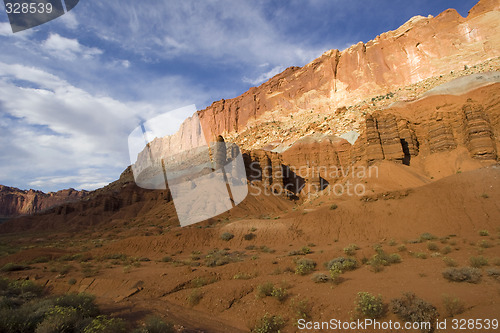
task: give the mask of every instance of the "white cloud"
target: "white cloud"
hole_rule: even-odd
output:
[[[13,35],[12,29],[9,23],[5,22],[0,22],[0,35],[3,36],[8,36]]]
[[[102,50],[94,47],[88,47],[84,46],[76,39],[71,39],[63,37],[56,33],[52,33],[42,44],[42,49],[43,49],[55,57],[57,57],[66,60],[76,60],[76,58],[81,57],[85,59],[89,59],[97,55],[102,54]]]
[[[200,56],[199,61],[219,61],[252,64],[270,63],[274,66],[304,64],[318,56],[325,51],[325,47],[313,47],[305,41],[293,41],[283,35],[273,21],[266,17],[268,8],[266,2],[252,1],[236,1],[228,0],[215,2],[191,0],[154,3],[141,2],[141,7],[131,3],[115,0],[110,0],[97,3],[92,7],[93,12],[90,25],[98,37],[108,41],[114,41],[129,50],[141,54],[164,59],[187,56]],[[115,18],[112,22],[105,17],[112,12]]]
[[[139,124],[141,119],[149,119],[163,112],[169,111],[169,105],[160,106],[151,102],[127,103],[105,96],[94,95],[74,86],[54,75],[38,69],[19,65],[10,65],[0,62],[0,127],[0,145],[2,149],[0,156],[0,183],[23,187],[27,185],[49,190],[55,190],[70,186],[80,188],[91,189],[101,186],[118,177],[119,173],[129,164],[127,138],[130,132]],[[179,81],[172,79],[169,86],[163,86],[167,90],[184,89]],[[19,82],[24,82],[22,87]]]
[[[79,23],[74,14],[74,12],[70,11],[72,12],[67,12],[66,14],[59,18],[62,23],[69,29],[73,30],[77,28],[79,25]]]
[[[251,79],[244,77],[243,80],[244,82],[252,84],[257,86],[258,85],[266,81],[276,75],[282,72],[285,68],[282,66],[276,66],[267,72],[260,74],[257,78],[253,79]]]

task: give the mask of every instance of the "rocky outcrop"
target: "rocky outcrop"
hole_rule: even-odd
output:
[[[481,0],[465,19],[451,8],[436,17],[414,17],[398,29],[380,35],[365,44],[361,42],[343,51],[333,50],[327,52],[317,59],[301,68],[292,66],[258,87],[253,88],[236,98],[214,102],[211,106],[199,112],[199,117],[205,130],[218,134],[237,132],[270,111],[277,116],[290,114],[303,109],[314,109],[328,112],[345,105],[351,105],[369,96],[383,95],[400,87],[415,83],[429,77],[447,73],[496,57],[500,55],[500,6],[496,0]],[[447,129],[437,126],[434,130],[448,138]],[[373,154],[380,154],[375,147]],[[397,152],[392,158],[398,159]]]
[[[68,202],[76,201],[86,196],[89,193],[86,191],[79,191],[72,189],[63,190],[56,192],[45,193],[41,191],[31,190],[22,190],[15,188],[0,185],[0,217],[12,217],[20,215],[37,213],[57,205]]]
[[[484,107],[481,105],[472,103],[472,99],[468,101],[471,103],[464,104],[462,108],[464,128],[465,141],[472,157],[480,159],[496,159],[497,155],[496,147],[494,137],[494,133],[487,115],[484,111]]]

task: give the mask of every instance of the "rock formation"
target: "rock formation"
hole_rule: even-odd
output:
[[[88,192],[86,191],[79,191],[72,189],[63,190],[56,192],[45,193],[41,191],[29,190],[22,190],[15,188],[0,185],[0,217],[11,217],[26,214],[33,214],[63,203],[76,201],[86,196]]]

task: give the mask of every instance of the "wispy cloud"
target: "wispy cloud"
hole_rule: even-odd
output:
[[[63,37],[56,33],[52,33],[42,44],[42,48],[46,51],[51,54],[55,57],[60,58],[65,60],[74,61],[81,57],[85,59],[88,59],[98,55],[102,54],[102,50],[94,47],[88,47],[84,46],[76,39],[71,39]]]
[[[246,77],[243,78],[243,81],[249,83],[253,85],[258,85],[266,81],[276,75],[282,72],[285,68],[282,66],[275,66],[275,67],[268,71],[261,74],[256,78],[254,79],[250,79]]]

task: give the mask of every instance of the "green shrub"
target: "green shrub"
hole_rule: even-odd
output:
[[[433,242],[428,242],[427,245],[428,250],[433,251],[439,251],[439,248],[437,244]]]
[[[282,288],[274,287],[271,293],[271,296],[275,298],[281,303],[285,301],[288,296],[288,290],[287,292],[286,288]]]
[[[68,284],[71,285],[75,285],[77,281],[75,280],[77,279],[72,278],[68,280]]]
[[[255,275],[244,273],[238,273],[233,276],[233,279],[238,280],[246,280],[254,278],[257,275],[253,274]]]
[[[312,251],[309,247],[305,246],[298,250],[295,250],[291,251],[287,254],[290,256],[305,255],[312,253]]]
[[[496,268],[490,268],[492,269],[488,269],[487,272],[488,276],[490,276],[497,280],[500,280],[500,269]]]
[[[488,259],[483,256],[480,256],[476,257],[471,257],[469,260],[471,266],[476,268],[480,268],[484,266],[488,266]]]
[[[199,303],[203,297],[203,293],[199,289],[195,289],[191,291],[187,298],[188,303],[190,306],[194,306],[198,304],[200,304]]]
[[[489,234],[488,230],[480,230],[479,233],[479,235],[484,237],[485,236],[489,236]]]
[[[434,240],[438,238],[437,237],[429,233],[425,233],[421,234],[419,239],[420,239],[421,242],[426,241]]]
[[[272,293],[274,289],[274,284],[270,282],[267,282],[263,284],[257,286],[257,297],[262,298],[269,296],[272,296]]]
[[[428,257],[426,253],[422,252],[417,252],[413,253],[413,255],[415,258],[422,259],[427,259],[427,257]]]
[[[292,298],[291,304],[292,312],[294,313],[295,321],[298,321],[299,319],[303,319],[307,321],[311,319],[311,315],[312,307],[308,299],[304,299],[300,300],[298,298],[294,298],[293,300]]]
[[[297,260],[296,263],[295,274],[301,275],[305,275],[308,274],[314,270],[316,266],[316,263],[312,260],[304,258]]]
[[[384,308],[381,295],[375,296],[367,292],[359,292],[357,296],[357,300],[355,302],[356,308],[355,306],[356,318],[369,318],[374,319],[383,317],[384,312]]]
[[[164,322],[161,318],[155,316],[151,316],[147,318],[146,319],[144,328],[137,333],[172,333],[176,332],[172,323],[168,323]]]
[[[228,241],[234,238],[234,235],[233,234],[228,232],[224,232],[220,237],[222,240],[227,241]]]
[[[75,308],[71,307],[54,306],[53,308],[48,311],[44,320],[38,325],[36,329],[36,333],[45,333],[66,332],[70,332],[75,331],[77,323],[81,320],[81,316]]]
[[[226,250],[224,250],[215,249],[209,251],[205,258],[205,265],[209,267],[213,267],[220,266],[233,262],[241,260],[240,255],[241,254],[237,252],[231,253]]]
[[[360,249],[359,248],[356,244],[350,244],[350,245],[343,249],[344,253],[347,255],[351,256],[355,255],[356,251]]]
[[[316,283],[323,283],[330,282],[331,280],[331,279],[327,274],[321,273],[316,273],[312,275],[311,280]]]
[[[489,243],[489,242],[485,240],[480,240],[482,241],[478,242],[478,246],[481,248],[488,248],[492,247],[491,243]]]
[[[113,333],[126,332],[125,321],[119,318],[110,318],[107,316],[98,316],[92,320],[90,324],[83,329],[83,333]]]
[[[173,260],[170,256],[166,256],[164,257],[159,261],[164,262],[172,262]]]
[[[401,244],[398,248],[397,247],[398,251],[403,252],[407,250],[407,247],[403,244]]]
[[[443,298],[443,304],[447,315],[450,317],[463,313],[465,310],[465,306],[463,302],[458,298],[452,298],[454,297],[444,295]]]
[[[453,249],[449,246],[446,246],[442,248],[441,253],[444,254],[449,254],[452,250]]]
[[[273,315],[272,316],[266,313],[263,317],[259,319],[252,330],[253,333],[279,333],[284,326],[285,325],[285,321],[283,320],[281,316]]]
[[[243,238],[248,241],[251,240],[253,240],[256,236],[256,234],[252,233],[248,233],[246,234],[245,234]]]
[[[384,266],[388,266],[392,264],[399,263],[401,262],[401,257],[400,255],[395,253],[393,254],[389,254],[385,252],[382,248],[378,247],[376,249],[376,253],[368,262],[374,272],[378,272],[382,271]]]
[[[83,293],[70,293],[56,298],[54,304],[56,306],[67,308],[72,308],[77,309],[78,313],[84,317],[91,317],[99,315],[99,308],[94,304],[95,296]]]
[[[326,263],[325,262],[325,267],[330,271],[334,268],[338,269],[342,272],[353,270],[357,268],[358,267],[358,263],[356,259],[352,258],[339,257],[333,259]]]
[[[449,268],[443,271],[443,277],[451,281],[458,282],[479,283],[482,274],[480,270],[476,268],[468,267],[464,267],[462,268]]]
[[[444,263],[449,267],[454,267],[458,266],[457,262],[453,259],[448,257],[444,257],[443,260]]]
[[[392,312],[398,316],[402,320],[408,322],[428,322],[431,326],[426,329],[424,328],[420,329],[424,332],[433,332],[436,319],[438,318],[439,314],[436,308],[429,303],[419,298],[414,293],[404,293],[402,297],[391,300],[390,305]]]
[[[334,204],[330,205],[329,209],[331,210],[335,210],[339,207],[338,206],[337,204]]]

